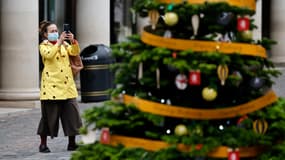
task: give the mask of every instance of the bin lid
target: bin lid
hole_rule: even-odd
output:
[[[96,44],[94,45],[90,45],[83,49],[80,55],[81,55],[82,60],[83,62],[86,61],[113,61],[112,54],[112,52],[110,48],[105,45],[101,44]]]

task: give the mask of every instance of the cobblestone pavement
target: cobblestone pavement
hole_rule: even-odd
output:
[[[39,108],[33,108],[35,109],[26,110],[23,112],[19,112],[12,114],[4,116],[0,116],[0,160],[62,160],[69,160],[72,152],[67,151],[67,147],[68,137],[64,137],[62,129],[60,127],[59,136],[53,139],[48,138],[48,145],[52,153],[39,153],[38,148],[40,140],[39,136],[36,134],[37,128],[41,113]],[[80,109],[81,113],[86,109],[92,107],[96,105],[95,103],[80,103]],[[77,142],[81,140],[80,136],[77,137]]]
[[[21,112],[17,112],[13,114],[0,115],[0,160],[62,160],[66,160],[70,159],[72,152],[66,150],[68,138],[63,136],[62,128],[60,128],[59,137],[52,139],[48,139],[48,145],[52,153],[39,153],[38,150],[39,142],[40,140],[36,132],[41,113],[39,108],[29,109],[30,110],[25,109]],[[275,83],[273,89],[278,96],[285,97],[285,68],[281,68],[280,71],[284,74],[277,79],[274,79]],[[92,103],[80,103],[80,109],[81,113],[86,109],[100,104]],[[79,141],[82,139],[78,136],[77,141]]]

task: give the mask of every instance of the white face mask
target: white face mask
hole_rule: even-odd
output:
[[[51,41],[57,41],[57,40],[59,36],[58,32],[53,32],[55,33],[48,33],[48,40]]]

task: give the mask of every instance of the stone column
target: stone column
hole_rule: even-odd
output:
[[[262,38],[262,1],[257,1],[256,4],[256,14],[254,16],[255,24],[258,28],[253,31],[254,37],[252,37],[256,40],[258,40]]]
[[[271,59],[276,63],[284,63],[285,61],[285,54],[284,50],[285,42],[285,21],[284,17],[285,9],[285,1],[283,0],[272,0],[271,3],[271,39],[275,40],[278,44],[277,45],[273,45],[272,50],[272,55]]]
[[[86,47],[91,44],[101,44],[110,45],[110,0],[77,0],[77,8],[76,13],[77,15],[76,20],[77,34],[77,38],[79,42],[82,49]]]
[[[39,54],[38,49],[38,0],[1,0],[0,3],[0,64],[0,102],[7,101],[19,101],[18,105],[14,105],[19,107],[28,105],[22,101],[28,102],[29,107],[33,107],[31,102],[39,100],[39,71],[38,58]],[[8,104],[0,103],[0,107]],[[10,107],[9,105],[4,107]]]

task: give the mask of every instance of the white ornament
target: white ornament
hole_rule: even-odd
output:
[[[187,76],[183,74],[178,74],[175,79],[175,83],[177,88],[180,90],[185,90],[187,88],[187,84],[188,80],[187,81]]]
[[[199,24],[200,20],[199,22],[199,16],[197,15],[193,15],[191,19],[193,31],[193,36],[190,38],[192,39],[196,38],[195,37],[198,33]]]

